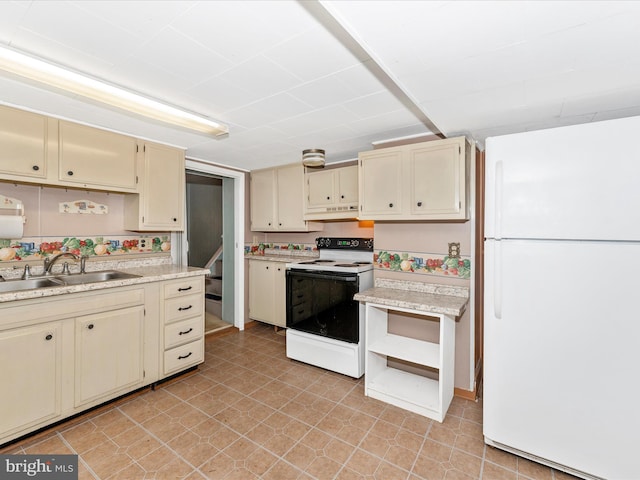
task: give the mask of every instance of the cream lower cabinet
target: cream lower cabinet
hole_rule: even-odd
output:
[[[75,414],[157,380],[153,374],[144,376],[143,360],[148,349],[158,351],[158,319],[144,316],[146,292],[150,292],[149,298],[159,298],[153,292],[157,285],[149,284],[143,287],[123,287],[43,298],[0,303],[0,375],[3,392],[0,396],[0,445],[51,423]],[[151,359],[147,369],[151,372],[158,370]]]
[[[472,150],[463,136],[449,139],[426,142],[364,152],[359,154],[359,185],[360,205],[359,218],[365,220],[439,220],[443,221],[468,219],[468,211],[469,167]]]
[[[3,438],[54,421],[62,415],[61,393],[63,388],[62,368],[63,338],[64,333],[63,320],[41,324],[0,332],[0,384],[2,385],[0,421],[0,444],[3,443]]]
[[[80,317],[75,320],[75,336],[76,344],[75,367],[75,407],[142,386],[144,378],[143,371],[143,353],[144,305],[113,310]]]
[[[249,260],[249,318],[280,327],[286,327],[286,272],[285,263],[259,260]]]
[[[182,231],[184,227],[185,193],[185,155],[183,150],[167,146],[146,142],[139,147],[139,155],[138,168],[141,180],[140,193],[125,196],[125,229],[136,231]]]
[[[204,277],[201,276],[163,282],[161,287],[163,303],[162,316],[163,331],[162,368],[162,376],[169,376],[204,362],[204,328],[205,316]]]

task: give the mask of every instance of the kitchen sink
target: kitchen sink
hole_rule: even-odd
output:
[[[14,292],[33,289],[55,287],[64,286],[64,283],[56,278],[31,278],[29,279],[7,280],[3,282],[0,282],[0,293]]]
[[[135,278],[139,278],[141,275],[137,275],[113,270],[103,271],[64,275],[60,275],[53,277],[55,280],[63,282],[66,285],[77,285],[89,283],[105,282],[111,280],[119,280]]]
[[[25,279],[7,280],[0,283],[0,293],[5,293],[44,288],[61,287],[65,286],[104,282],[112,280],[121,280],[141,277],[142,276],[109,269],[108,271],[103,271],[64,275],[38,277]]]

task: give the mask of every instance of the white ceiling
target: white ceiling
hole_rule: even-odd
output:
[[[464,134],[481,144],[487,136],[640,114],[640,2],[588,1],[338,1],[0,1],[0,44],[229,124],[230,136],[218,140],[152,123],[0,74],[0,102],[188,148],[187,156],[247,170],[299,161],[304,148],[325,148],[328,163],[356,158],[357,152],[370,149],[372,142],[435,131],[447,137]]]

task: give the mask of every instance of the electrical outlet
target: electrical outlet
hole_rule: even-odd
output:
[[[451,258],[459,258],[460,256],[460,243],[458,242],[451,242],[453,243],[448,243],[448,257]]]

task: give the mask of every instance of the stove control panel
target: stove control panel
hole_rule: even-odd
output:
[[[373,251],[373,238],[344,238],[318,237],[316,240],[317,249],[351,250]]]

